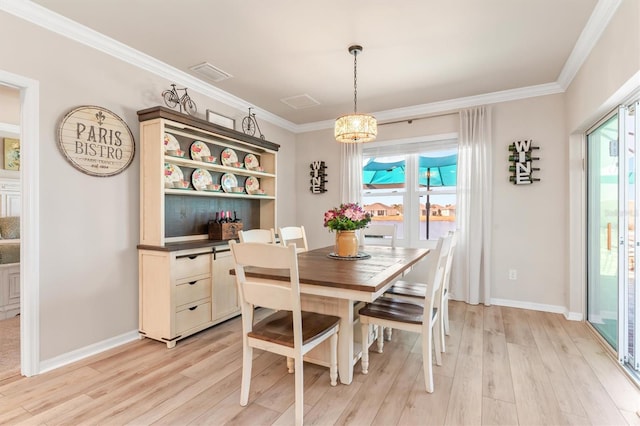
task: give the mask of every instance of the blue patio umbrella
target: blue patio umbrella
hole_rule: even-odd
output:
[[[371,159],[363,168],[363,184],[371,188],[397,187],[397,186],[405,183],[405,160],[394,162],[381,162]]]
[[[457,172],[457,154],[441,157],[432,157],[420,156],[419,161],[419,184],[426,187],[428,182],[430,186],[456,186]],[[374,157],[363,166],[363,184],[373,188],[386,188],[404,184],[405,180],[405,161],[387,162],[377,161]],[[430,182],[427,181],[427,173],[429,170]]]

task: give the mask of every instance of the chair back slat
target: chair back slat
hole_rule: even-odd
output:
[[[239,239],[241,243],[252,242],[269,243],[273,244],[276,242],[275,237],[275,233],[273,228],[269,229],[260,229],[242,230],[238,232]]]
[[[282,245],[287,246],[294,243],[298,246],[297,252],[303,252],[308,251],[308,245],[305,231],[304,226],[291,226],[279,228],[278,234]]]
[[[296,250],[295,243],[287,247],[261,243],[238,243],[230,240],[230,247],[235,259],[236,280],[238,287],[240,299],[244,310],[245,304],[252,305],[246,309],[252,309],[258,306],[277,310],[300,311],[300,303],[299,281]],[[245,268],[251,266],[265,268],[289,270],[289,281],[250,278],[246,277]]]
[[[276,282],[264,280],[245,280],[242,284],[241,290],[244,301],[254,306],[264,307],[276,310],[282,310],[293,311],[294,307],[292,301],[292,296],[295,292],[288,283]]]
[[[440,266],[445,266],[449,250],[451,239],[448,235],[439,238],[436,248],[433,252],[428,255],[426,260],[418,263],[413,270],[406,274],[403,278],[404,281],[423,283],[430,283],[434,282],[436,272]],[[434,258],[430,256],[437,256]]]

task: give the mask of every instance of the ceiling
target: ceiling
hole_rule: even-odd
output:
[[[229,79],[215,83],[203,79],[217,88],[295,124],[303,124],[329,120],[353,111],[353,58],[346,49],[353,44],[361,44],[365,50],[358,57],[358,111],[372,113],[556,82],[599,0],[400,0],[329,0],[317,1],[271,0],[111,0],[102,2],[82,0],[34,0],[38,4],[197,77],[190,67],[206,62],[231,75]],[[283,99],[302,95],[312,97],[319,105],[294,110]]]

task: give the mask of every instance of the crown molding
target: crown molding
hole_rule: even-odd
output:
[[[409,119],[417,117],[455,111],[464,108],[510,101],[534,97],[563,93],[564,91],[557,82],[538,85],[460,98],[382,111],[374,112],[373,114],[379,122]],[[334,127],[334,119],[297,125],[300,132],[307,132],[321,130]]]
[[[0,9],[32,23],[95,49],[195,91],[244,112],[250,103],[120,42],[47,9],[29,0],[0,0]],[[556,82],[418,105],[373,113],[379,121],[389,121],[433,114],[481,105],[560,93],[564,92],[584,62],[623,0],[599,0],[563,68]],[[295,124],[263,109],[254,107],[261,119],[294,133],[301,133],[331,128],[334,126],[334,119],[302,124]]]
[[[558,83],[565,91],[570,84],[606,28],[623,0],[599,0],[578,39],[557,80]]]

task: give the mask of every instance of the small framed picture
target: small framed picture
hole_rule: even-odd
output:
[[[20,139],[6,138],[4,140],[4,168],[7,170],[20,170]]]
[[[207,110],[206,115],[207,121],[216,124],[235,130],[235,120],[233,119],[217,113],[211,110]]]

